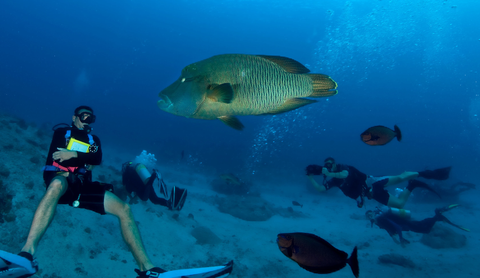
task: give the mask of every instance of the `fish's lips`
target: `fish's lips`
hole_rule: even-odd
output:
[[[173,106],[173,104],[169,98],[169,97],[160,93],[159,95],[161,98],[161,99],[157,101],[157,105],[160,109],[169,111],[168,110]]]
[[[280,248],[287,248],[291,246],[293,242],[292,241],[292,237],[290,235],[284,234],[278,234],[277,237],[277,243]]]

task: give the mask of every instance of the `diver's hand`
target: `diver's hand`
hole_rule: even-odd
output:
[[[59,160],[60,163],[64,161],[68,160],[72,158],[76,158],[78,156],[76,151],[71,151],[67,149],[63,148],[57,148],[58,151],[54,152],[52,156],[54,160]]]
[[[408,244],[411,242],[403,238],[401,238],[400,241],[402,247],[405,248],[407,245]]]
[[[362,208],[364,204],[364,201],[362,196],[360,196],[356,199],[357,205],[358,208]]]
[[[400,244],[400,242],[396,237],[395,235],[391,235],[392,240],[397,244]]]
[[[323,167],[322,168],[322,174],[327,175],[325,176],[330,176],[330,172],[327,168]]]

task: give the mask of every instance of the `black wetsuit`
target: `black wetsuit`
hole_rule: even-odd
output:
[[[72,206],[74,201],[79,201],[79,208],[83,208],[91,210],[101,214],[105,214],[103,202],[104,201],[105,187],[101,184],[97,182],[92,182],[92,172],[85,170],[85,165],[99,165],[102,160],[102,150],[100,141],[97,136],[92,135],[96,148],[91,148],[89,153],[77,152],[77,157],[62,162],[56,161],[60,166],[67,167],[76,167],[77,169],[70,173],[67,179],[68,185],[67,191],[59,199],[59,204],[68,204]],[[73,126],[68,128],[59,128],[55,130],[50,146],[46,162],[46,167],[50,167],[54,164],[53,153],[59,150],[57,148],[66,148],[71,137],[79,141],[89,144],[89,137],[87,132]],[[44,172],[43,177],[47,188],[55,177],[60,173],[65,172],[60,170],[56,171],[47,168]],[[66,138],[67,130],[71,130],[70,138]],[[82,168],[85,172],[81,173]]]
[[[337,164],[334,173],[338,173],[344,171],[344,170],[348,171],[348,176],[344,179],[336,178],[332,178],[325,183],[324,185],[327,190],[333,187],[337,187],[347,196],[355,200],[364,194],[364,191],[366,187],[366,183],[367,175],[359,171],[359,170],[352,166],[340,164]]]
[[[442,220],[437,216],[418,221],[406,219],[392,213],[389,208],[389,211],[384,212],[377,216],[375,224],[382,229],[384,229],[392,236],[398,233],[400,240],[404,240],[403,239],[402,231],[409,231],[426,234],[429,233],[436,222]]]

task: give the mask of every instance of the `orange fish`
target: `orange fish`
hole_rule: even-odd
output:
[[[313,234],[305,233],[282,233],[277,235],[277,243],[280,250],[283,254],[297,263],[301,267],[308,271],[319,274],[333,273],[343,268],[348,264],[349,264],[355,277],[359,277],[359,269],[357,255],[357,247],[355,247],[350,257],[348,259],[348,254],[338,249],[337,249],[325,240]]]
[[[393,130],[387,127],[383,126],[375,126],[369,128],[361,134],[361,140],[365,143],[372,146],[377,146],[384,145],[390,142],[396,137],[398,141],[401,141],[402,135],[400,130],[396,124]]]

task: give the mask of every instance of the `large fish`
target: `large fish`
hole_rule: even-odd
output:
[[[350,257],[348,259],[348,254],[336,248],[320,237],[313,234],[305,233],[282,233],[277,235],[277,243],[280,250],[283,254],[297,263],[301,267],[311,272],[321,274],[333,273],[343,268],[348,264],[349,264],[355,277],[359,277],[359,269],[357,255],[357,247],[355,247]]]
[[[244,126],[235,116],[240,115],[256,115],[277,114],[293,110],[316,101],[306,97],[328,97],[337,94],[337,84],[329,76],[321,74],[308,74],[309,70],[297,61],[289,58],[274,56],[231,54],[224,54],[215,56],[189,65],[184,68],[179,79],[159,93],[161,99],[156,103],[160,109],[173,114],[190,118],[213,120],[219,119],[229,126],[238,130],[242,130]]]
[[[384,145],[390,142],[396,137],[399,142],[402,138],[402,134],[400,130],[396,124],[393,130],[387,127],[383,126],[375,126],[369,128],[361,134],[361,140],[365,143],[372,146],[377,146]]]

